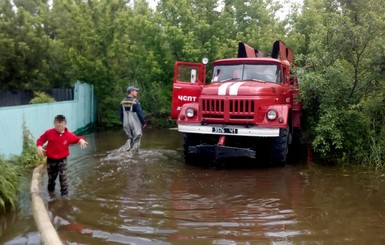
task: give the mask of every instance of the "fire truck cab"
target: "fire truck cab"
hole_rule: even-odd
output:
[[[276,41],[273,45],[271,57],[266,57],[259,51],[243,43],[239,43],[237,58],[222,59],[212,62],[212,76],[210,82],[206,84],[206,64],[183,62],[175,62],[171,118],[177,119],[178,131],[184,134],[184,152],[187,162],[192,156],[203,155],[216,159],[234,157],[245,157],[256,158],[259,152],[269,153],[269,159],[275,163],[286,163],[289,150],[289,146],[293,141],[293,137],[296,137],[295,130],[300,130],[301,124],[301,104],[295,100],[298,93],[298,85],[297,78],[292,74],[293,64],[293,53],[282,41]]]

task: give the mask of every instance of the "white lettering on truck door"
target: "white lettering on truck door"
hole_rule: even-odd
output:
[[[178,98],[179,100],[184,101],[191,102],[195,102],[197,98],[196,96],[191,96],[179,95]]]

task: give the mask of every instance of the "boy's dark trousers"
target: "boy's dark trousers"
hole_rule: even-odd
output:
[[[67,160],[66,158],[60,159],[53,159],[47,158],[47,163],[48,183],[48,191],[50,192],[54,192],[55,188],[55,182],[58,175],[59,175],[59,179],[61,188],[60,191],[61,191],[61,195],[64,196],[68,194],[68,188],[66,172],[67,172]]]

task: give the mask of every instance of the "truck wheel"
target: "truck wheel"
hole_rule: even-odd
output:
[[[288,152],[289,147],[288,147],[290,139],[291,139],[291,134],[289,128],[289,127],[285,128],[281,128],[280,131],[279,137],[275,138],[272,143],[272,152],[271,150],[272,159],[273,163],[278,165],[283,166],[285,165],[287,160]]]
[[[186,133],[185,135],[184,133],[184,152],[185,162],[188,163],[193,163],[195,158],[196,158],[195,154],[189,153],[189,146],[194,146],[198,144],[198,141],[195,135]]]

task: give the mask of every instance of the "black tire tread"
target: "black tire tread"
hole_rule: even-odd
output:
[[[272,143],[272,151],[271,149],[272,156],[272,160],[274,164],[285,165],[287,160],[288,153],[289,135],[290,134],[289,127],[285,128],[281,128],[280,131],[279,137],[275,138]]]

